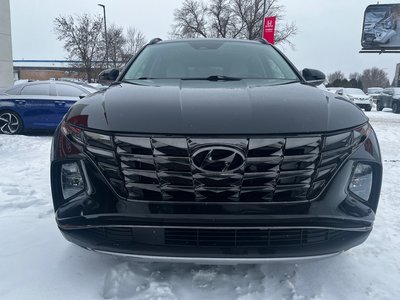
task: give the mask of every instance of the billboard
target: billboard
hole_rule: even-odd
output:
[[[373,50],[396,49],[400,49],[400,4],[378,4],[376,5],[370,5],[366,8],[364,16],[363,28],[361,44],[364,50]]]

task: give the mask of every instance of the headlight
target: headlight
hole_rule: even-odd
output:
[[[62,191],[64,199],[68,199],[73,196],[76,195],[84,190],[85,186],[83,177],[81,173],[81,170],[77,162],[73,162],[69,163],[65,163],[61,165],[61,183]]]
[[[370,165],[362,163],[358,163],[355,168],[352,175],[351,181],[349,185],[349,190],[354,194],[363,200],[368,201],[370,196],[372,187],[373,173],[372,168]]]
[[[371,127],[369,123],[364,124],[364,125],[353,130],[353,140],[354,146],[357,146],[364,142],[369,136],[371,132]]]
[[[84,142],[83,137],[83,133],[81,129],[66,122],[63,122],[61,126],[61,130],[64,135],[69,138],[73,140],[71,141],[78,142],[79,144],[83,144]]]

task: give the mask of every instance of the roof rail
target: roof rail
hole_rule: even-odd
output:
[[[271,44],[266,40],[262,38],[258,38],[254,39],[254,40],[266,45],[267,45]]]
[[[151,40],[148,44],[150,45],[155,44],[163,40],[160,38],[155,38]]]

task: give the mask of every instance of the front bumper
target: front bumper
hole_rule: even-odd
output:
[[[180,261],[202,263],[246,263],[282,260],[296,260],[302,258],[325,257],[347,250],[364,242],[372,229],[375,211],[338,188],[347,184],[348,177],[344,175],[351,171],[351,164],[341,169],[322,199],[306,203],[267,204],[219,203],[212,204],[208,203],[149,203],[145,201],[128,201],[116,197],[111,193],[101,192],[101,199],[110,206],[105,211],[98,206],[95,194],[91,196],[83,194],[72,202],[59,207],[56,213],[56,220],[61,231],[66,239],[82,247],[99,252],[130,256],[140,260],[163,261]]]
[[[129,200],[118,195],[99,170],[84,154],[69,159],[80,159],[85,165],[91,189],[78,195],[72,200],[65,202],[60,194],[59,185],[59,165],[65,160],[53,160],[51,170],[53,198],[57,224],[66,239],[84,248],[104,253],[129,256],[140,260],[193,262],[202,263],[251,263],[268,261],[308,259],[330,256],[357,246],[366,240],[372,229],[379,198],[382,172],[379,148],[375,135],[371,133],[369,139],[351,155],[338,171],[322,193],[312,200],[300,202],[258,202],[254,203],[236,202],[181,202]],[[368,202],[360,200],[348,191],[349,182],[355,163],[360,161],[371,164],[374,171],[374,181],[371,196]]]
[[[225,262],[238,263],[251,263],[269,261],[283,261],[305,259],[320,258],[334,255],[354,247],[364,242],[367,238],[371,231],[371,227],[366,227],[356,231],[321,228],[312,228],[270,229],[266,228],[248,229],[227,229],[171,228],[148,227],[144,228],[136,227],[98,227],[85,229],[65,230],[60,228],[62,233],[67,240],[86,249],[98,252],[132,257],[140,260],[159,261],[175,261],[199,263],[221,263]],[[242,231],[238,236],[234,238],[235,233]]]

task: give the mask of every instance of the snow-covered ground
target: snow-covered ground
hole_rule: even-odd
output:
[[[167,299],[239,299],[243,300],[258,299],[292,299],[297,300],[316,299],[400,299],[400,116],[388,111],[367,113],[378,135],[384,160],[384,181],[380,204],[374,230],[367,241],[362,245],[332,259],[298,264],[276,264],[228,266],[202,266],[183,264],[138,263],[128,259],[102,255],[90,252],[73,245],[63,239],[56,226],[52,209],[49,179],[49,157],[51,137],[11,136],[0,135],[0,299]]]

